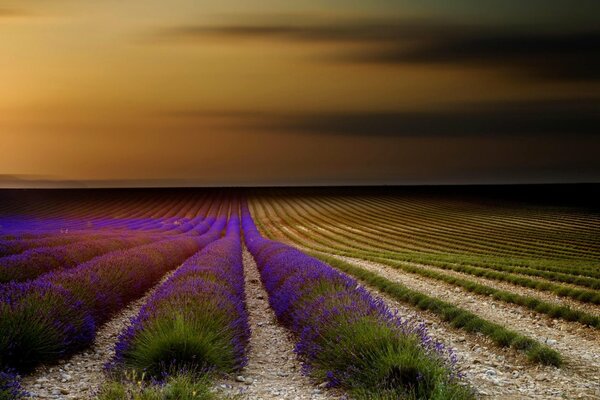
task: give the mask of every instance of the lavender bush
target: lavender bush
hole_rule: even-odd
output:
[[[209,371],[229,372],[241,368],[246,362],[245,354],[250,332],[245,304],[243,271],[238,210],[236,205],[229,220],[225,237],[210,244],[185,262],[154,294],[131,322],[130,327],[122,333],[116,348],[116,356],[110,368],[143,371],[148,377],[161,378],[171,373],[189,372],[202,373]]]

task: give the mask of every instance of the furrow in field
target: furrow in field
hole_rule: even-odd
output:
[[[248,309],[251,329],[250,348],[247,365],[240,374],[248,382],[238,382],[234,380],[223,383],[217,387],[221,390],[225,387],[228,394],[238,394],[243,399],[324,399],[341,397],[331,392],[319,388],[303,374],[301,364],[294,352],[295,341],[291,333],[278,323],[274,313],[269,305],[268,296],[260,281],[260,276],[255,262],[248,250],[244,248],[243,254],[246,290],[246,302]]]

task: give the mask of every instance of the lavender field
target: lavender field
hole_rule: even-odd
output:
[[[361,399],[600,398],[600,211],[592,205],[504,198],[480,193],[407,189],[272,189],[75,190],[7,191],[0,192],[0,399],[319,399],[352,398]]]

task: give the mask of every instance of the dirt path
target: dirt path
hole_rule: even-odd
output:
[[[528,335],[542,342],[547,341],[550,346],[557,349],[566,359],[567,365],[562,368],[544,367],[531,364],[513,351],[499,349],[491,343],[481,346],[488,340],[450,328],[431,313],[414,310],[386,296],[382,296],[392,305],[416,318],[426,315],[433,336],[442,338],[448,344],[448,339],[461,358],[461,367],[467,375],[467,379],[484,394],[488,394],[493,398],[539,398],[600,399],[600,335],[590,329],[581,327],[578,335],[564,329],[562,322],[553,322],[521,308],[492,300],[484,296],[474,295],[456,287],[398,271],[384,265],[346,257],[335,256],[352,263],[413,289],[458,305],[482,317]],[[492,381],[496,386],[490,387],[485,385],[485,381]],[[488,372],[491,367],[496,371]]]
[[[274,314],[268,303],[268,296],[260,281],[260,276],[254,260],[248,251],[244,250],[243,256],[244,262],[247,304],[252,335],[250,341],[250,350],[248,356],[248,364],[239,375],[230,381],[222,383],[219,387],[229,394],[239,394],[242,399],[309,399],[317,400],[338,398],[339,396],[326,389],[320,388],[301,372],[301,364],[293,351],[295,343],[294,339],[290,332],[278,324]]]
[[[122,330],[128,326],[130,319],[136,316],[140,309],[154,292],[173,272],[169,272],[160,282],[147,292],[145,296],[131,303],[98,330],[95,340],[92,346],[84,351],[76,354],[70,358],[59,362],[57,366],[43,366],[39,368],[31,375],[24,377],[23,382],[24,389],[34,398],[45,399],[92,399],[99,388],[105,382],[104,366],[114,356],[114,347]]]

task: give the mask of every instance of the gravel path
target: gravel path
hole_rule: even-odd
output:
[[[173,272],[169,272],[160,282],[147,292],[145,296],[131,303],[98,330],[95,340],[92,346],[84,351],[73,355],[70,359],[62,360],[55,366],[41,366],[32,374],[23,378],[23,387],[33,398],[44,399],[94,399],[94,394],[105,381],[104,366],[114,356],[114,347],[120,334],[129,324],[130,319],[136,316],[140,309],[154,292]]]
[[[317,400],[339,398],[340,395],[320,387],[301,373],[301,364],[293,351],[295,342],[291,333],[278,323],[274,314],[268,303],[268,296],[260,281],[260,276],[254,260],[248,251],[244,250],[243,256],[245,272],[246,298],[252,332],[248,357],[248,364],[240,374],[229,381],[221,383],[218,387],[225,393],[239,395],[241,399],[312,399]]]
[[[452,345],[460,356],[460,367],[467,375],[467,379],[483,393],[499,399],[510,398],[539,398],[600,399],[600,335],[588,328],[565,329],[565,325],[572,324],[541,317],[520,307],[495,301],[484,296],[474,295],[456,287],[401,272],[380,264],[346,257],[334,256],[340,259],[350,262],[413,289],[458,305],[482,317],[528,335],[541,341],[546,341],[566,358],[567,365],[560,369],[533,365],[515,352],[507,349],[500,349],[484,338],[453,329],[430,312],[416,311],[384,295],[387,302],[397,308],[401,312],[422,319],[425,315],[432,335]],[[494,386],[485,385],[486,380],[492,382]]]

